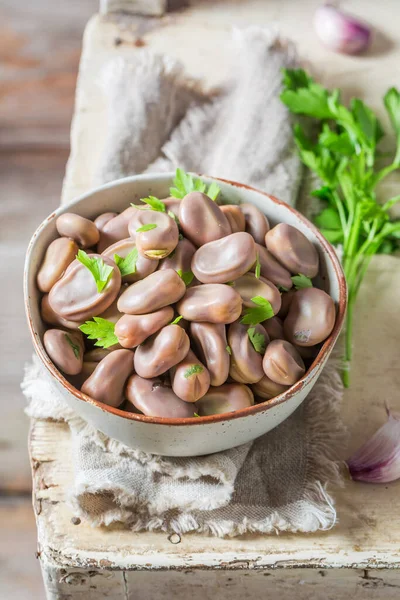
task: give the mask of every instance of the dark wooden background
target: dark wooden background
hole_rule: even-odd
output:
[[[98,8],[98,0],[0,0],[0,307],[0,581],[0,597],[5,600],[40,600],[44,594],[37,562],[35,558],[36,536],[30,497],[31,481],[27,451],[28,420],[23,411],[25,404],[19,388],[24,365],[30,359],[32,349],[25,321],[22,293],[22,273],[26,247],[35,228],[59,203],[63,177],[69,150],[69,133],[83,30],[88,19]]]

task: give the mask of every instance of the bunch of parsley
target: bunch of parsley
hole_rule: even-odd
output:
[[[384,96],[383,101],[396,136],[397,144],[392,161],[386,166],[382,165],[383,153],[377,149],[384,134],[382,126],[374,112],[359,99],[352,99],[348,108],[341,101],[339,90],[330,91],[318,84],[303,70],[284,70],[283,72],[283,89],[281,99],[291,112],[313,119],[310,136],[298,122],[294,127],[294,136],[301,159],[306,166],[317,175],[323,185],[311,193],[323,201],[325,206],[315,220],[322,233],[332,244],[341,244],[343,251],[343,266],[348,286],[348,305],[346,321],[345,360],[343,379],[345,385],[349,386],[349,368],[352,355],[352,324],[355,302],[362,281],[372,256],[377,253],[392,253],[399,248],[400,236],[400,220],[395,221],[390,219],[390,210],[400,199],[400,195],[385,201],[378,201],[376,193],[377,185],[392,172],[400,167],[400,92],[392,87]]]

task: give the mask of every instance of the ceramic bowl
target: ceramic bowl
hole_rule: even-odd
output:
[[[58,216],[66,212],[73,212],[92,219],[104,212],[113,211],[120,212],[138,199],[152,195],[162,198],[167,197],[173,174],[149,174],[126,178],[102,186],[61,207],[49,216],[39,227],[33,236],[27,252],[24,279],[24,291],[27,316],[35,350],[43,364],[50,373],[55,386],[71,408],[85,420],[107,435],[128,445],[150,453],[173,456],[189,456],[204,455],[234,447],[254,439],[274,428],[287,418],[304,400],[315,384],[334,346],[342,326],[346,307],[346,285],[340,263],[333,248],[307,219],[290,206],[263,192],[245,185],[220,179],[216,180],[221,188],[223,203],[251,202],[266,214],[272,226],[282,221],[298,228],[318,248],[321,264],[318,286],[326,290],[335,301],[337,312],[335,327],[324,343],[318,355],[304,376],[284,393],[272,399],[232,413],[185,420],[147,417],[110,407],[90,398],[73,387],[56,368],[49,358],[42,344],[44,329],[39,310],[40,293],[36,286],[36,275],[48,245],[57,235],[55,223]],[[210,183],[214,178],[201,177],[205,182]]]

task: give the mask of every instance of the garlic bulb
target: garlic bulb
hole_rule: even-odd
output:
[[[359,21],[354,17],[345,13],[334,6],[326,4],[317,8],[314,19],[314,26],[317,34],[321,41],[330,49],[339,52],[347,54],[355,54],[364,50],[368,47],[371,36],[371,31],[369,27]]]
[[[400,414],[395,415],[388,410],[388,420],[371,438],[348,459],[347,463],[350,474],[353,480],[375,483],[385,483],[393,481],[400,478]]]

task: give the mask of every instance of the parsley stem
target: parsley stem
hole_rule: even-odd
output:
[[[373,179],[373,186],[371,187],[374,187],[381,181],[391,173],[396,170],[400,168],[400,164],[399,163],[400,155],[399,158],[396,157],[394,162],[388,166],[384,168],[377,173]]]

